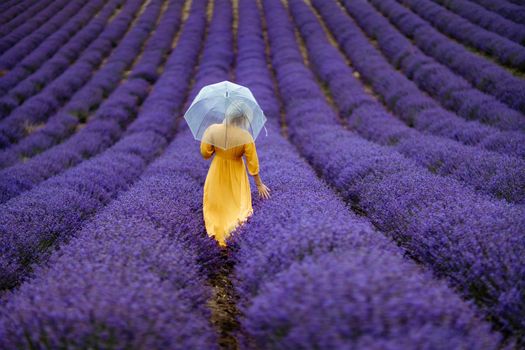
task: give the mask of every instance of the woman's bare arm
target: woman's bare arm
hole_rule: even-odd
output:
[[[256,174],[254,175],[253,175],[258,191],[260,196],[266,199],[268,199],[270,196],[270,190],[262,181],[259,175],[260,174]]]

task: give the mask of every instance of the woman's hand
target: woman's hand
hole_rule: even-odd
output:
[[[267,199],[270,197],[270,189],[265,185],[263,183],[259,175],[260,174],[257,174],[253,175],[260,197]]]
[[[258,192],[260,196],[261,197],[267,199],[270,197],[270,190],[267,186],[262,183],[258,184],[257,185]]]

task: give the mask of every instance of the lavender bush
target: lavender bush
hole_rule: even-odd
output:
[[[447,139],[420,134],[407,126],[401,121],[388,113],[383,106],[365,93],[363,87],[353,76],[353,72],[344,61],[342,55],[328,41],[320,25],[311,10],[300,0],[289,0],[291,11],[297,26],[305,39],[309,57],[309,61],[318,75],[329,87],[340,110],[343,118],[347,118],[349,126],[362,136],[377,143],[391,146],[401,153],[437,174],[454,177],[483,192],[491,194],[497,198],[504,198],[510,202],[525,203],[525,162],[515,158],[465,146]],[[347,105],[349,100],[346,96],[352,96],[355,101],[349,109]]]
[[[36,29],[24,38],[17,32],[21,27],[10,33],[5,37],[0,40],[0,49],[2,53],[0,57],[0,65],[1,69],[12,68],[17,62],[17,61],[39,45],[42,41],[59,28],[64,25],[67,19],[72,16],[83,7],[87,4],[81,1],[55,1],[46,11],[51,17],[46,23],[41,23],[31,28]],[[33,22],[37,17],[28,21],[27,23]]]
[[[23,124],[29,123],[34,124],[46,121],[48,117],[65,103],[77,89],[81,88],[91,76],[93,70],[105,57],[99,55],[92,62],[93,54],[100,54],[95,50],[88,49],[87,54],[57,79],[54,80],[37,94],[33,96],[25,103],[16,109],[6,118],[0,122],[0,140],[4,147],[17,141],[27,134]],[[140,20],[131,31],[133,35],[129,34],[118,49],[119,64],[126,66],[126,61],[133,61],[133,50],[138,51],[148,36],[149,32],[155,25],[160,12],[161,1],[151,1]],[[96,47],[97,44],[102,46],[102,52],[110,53],[112,46],[111,42],[103,37],[91,44]],[[114,27],[117,38],[126,32],[126,25]]]
[[[36,1],[13,1],[6,1],[2,3],[2,8],[0,8],[0,37],[2,37],[32,18],[40,11],[50,4],[52,0]]]
[[[204,26],[198,16],[186,23],[177,46],[168,59],[164,73],[148,96],[138,117],[130,126],[123,137],[113,146],[98,156],[84,162],[62,174],[51,178],[31,190],[1,205],[0,230],[5,236],[12,239],[2,240],[0,251],[0,285],[3,289],[10,288],[20,283],[29,270],[29,265],[49,253],[49,249],[61,238],[65,238],[74,232],[87,219],[136,181],[147,165],[162,152],[175,130],[175,120],[173,116],[181,108],[191,73],[190,67],[194,67]],[[29,210],[35,213],[30,220],[24,219],[23,213]],[[135,80],[137,85],[147,87],[145,81]],[[172,84],[173,79],[180,79],[181,84]],[[105,130],[104,123],[99,123],[98,128]]]
[[[114,347],[127,346],[150,348],[217,348],[216,341],[210,329],[209,311],[204,304],[211,295],[208,287],[204,288],[204,275],[217,269],[219,248],[215,241],[206,235],[202,219],[202,191],[194,191],[202,187],[208,164],[201,158],[189,129],[185,128],[178,133],[166,152],[150,165],[136,184],[131,189],[120,196],[92,219],[44,265],[40,265],[33,278],[8,296],[7,308],[11,311],[0,318],[0,333],[6,334],[6,344],[21,344],[19,334],[25,332],[37,338],[44,325],[57,325],[49,334],[55,345],[72,344],[99,346],[111,340]],[[217,2],[195,84],[190,95],[194,97],[201,87],[213,80],[228,78],[229,67],[219,53],[227,53],[231,40],[231,32],[220,30],[231,24],[231,10],[227,1]],[[73,301],[81,296],[80,291],[90,293],[90,304],[73,303],[76,323],[60,334],[61,326],[71,325],[64,300]],[[78,277],[78,269],[63,269],[73,261],[78,261],[87,254],[91,260],[84,264],[85,282],[70,289],[66,288]],[[205,1],[194,1],[192,7],[200,10],[200,17],[190,18],[185,26],[205,22]],[[33,296],[41,290],[51,290],[43,302],[34,302]],[[110,339],[104,334],[97,339],[99,324],[109,328]],[[163,76],[159,79],[165,83],[165,96],[169,96],[173,88]],[[200,42],[183,34],[180,45]],[[24,321],[28,314],[37,315],[35,323],[25,325]],[[121,308],[127,302],[138,306],[134,308]],[[94,321],[88,319],[89,314],[95,314]],[[105,259],[104,264],[100,264],[100,259]]]
[[[90,122],[69,140],[29,161],[4,170],[0,186],[3,190],[0,202],[3,202],[21,193],[30,189],[38,183],[104,150],[116,142],[137,114],[140,106],[149,91],[149,82],[142,79],[130,79],[121,84],[111,96],[106,99]],[[90,109],[102,100],[105,94],[118,85],[120,78],[120,74],[132,60],[126,58],[128,53],[138,53],[147,34],[138,26],[136,30],[132,30],[109,62],[84,89],[80,90],[79,95],[68,107]],[[59,113],[50,120],[50,126],[42,128],[42,132],[35,135],[37,142],[40,142],[38,136],[44,136],[51,132],[52,137],[44,137],[42,141],[49,143],[71,133],[70,127],[74,128],[81,121],[72,122],[73,116],[65,113]],[[38,151],[41,143],[33,144]],[[158,7],[154,6],[152,10],[157,11]],[[6,152],[9,158],[9,150]],[[28,143],[35,139],[31,138]],[[144,35],[134,35],[140,33]]]
[[[483,8],[514,9],[514,21],[521,13],[507,0],[498,6],[463,0],[442,7],[425,0],[409,0],[405,3],[434,11],[436,26],[449,17],[453,26],[469,29],[469,33],[444,35],[404,6],[390,0],[364,2],[308,0],[210,0],[6,1],[0,3],[0,148],[0,244],[0,348],[218,349],[228,339],[243,349],[398,349],[444,348],[513,350],[524,345],[525,239],[525,162],[523,83],[520,72],[470,52],[450,37],[461,35],[466,42],[475,37],[494,38],[493,42],[476,43],[512,65],[519,62],[520,26]],[[256,139],[263,180],[272,190],[270,199],[260,199],[251,180],[254,214],[228,238],[226,252],[206,233],[202,210],[203,187],[209,167],[182,116],[202,87],[224,80],[235,81],[250,88],[268,118],[267,130]],[[325,22],[335,41],[322,29]]]
[[[515,68],[525,69],[525,48],[518,44],[473,24],[467,20],[428,0],[399,0],[405,5],[445,34],[490,55],[500,62]]]
[[[56,1],[54,2],[48,2],[41,10],[25,23],[11,31],[6,35],[0,39],[0,54],[2,54],[7,50],[12,47],[15,43],[21,40],[26,36],[34,31],[40,26],[48,21],[52,16],[57,14],[67,3],[67,1]]]
[[[429,24],[394,0],[371,0],[370,2],[402,32],[408,37],[414,40],[415,44],[424,52],[450,68],[455,72],[469,81],[480,90],[491,94],[514,109],[525,112],[525,82],[498,65],[476,54],[469,51],[461,45],[451,40],[436,30]]]
[[[0,168],[16,163],[22,157],[27,157],[41,152],[61,142],[68,136],[77,131],[81,123],[86,130],[90,130],[90,124],[100,118],[115,118],[113,108],[119,108],[119,102],[112,93],[120,85],[119,92],[124,85],[130,84],[129,80],[142,79],[150,83],[154,83],[158,77],[158,70],[162,69],[165,55],[171,48],[172,40],[180,24],[180,16],[182,3],[177,2],[170,5],[162,16],[156,31],[140,48],[135,41],[141,37],[132,30],[120,45],[107,59],[103,67],[93,75],[89,81],[78,91],[74,94],[69,102],[60,110],[49,118],[45,126],[29,135],[18,143],[0,153]],[[117,120],[124,130],[132,118],[125,114],[126,118],[122,120]],[[128,68],[127,79],[122,77]],[[95,141],[92,134],[90,138]],[[107,100],[103,98],[108,95]],[[84,157],[88,156],[87,152]]]
[[[451,2],[443,0],[435,0],[440,4],[472,22],[482,27],[523,45],[525,42],[525,32],[524,28],[516,23],[488,10],[481,6],[469,1],[463,0],[458,0]]]
[[[314,257],[306,257],[303,261],[293,263],[291,267],[266,284],[247,312],[247,320],[245,324],[253,338],[245,348],[306,349],[316,348],[391,349],[445,348],[452,349],[471,348],[500,349],[499,337],[491,332],[489,325],[481,323],[473,314],[472,310],[442,283],[438,283],[407,264],[402,264],[399,257],[368,247]]]
[[[407,348],[415,348],[428,344],[446,344],[451,347],[474,346],[497,348],[501,337],[491,332],[487,324],[480,321],[471,307],[459,299],[445,284],[437,283],[431,276],[409,261],[402,258],[401,250],[387,238],[374,230],[369,222],[352,214],[330,189],[316,177],[315,173],[297,153],[294,147],[278,134],[279,110],[265,60],[264,43],[257,30],[252,32],[249,28],[259,24],[259,14],[254,2],[241,0],[239,6],[239,28],[237,76],[240,82],[250,86],[265,111],[269,111],[269,136],[260,138],[262,172],[274,194],[269,201],[257,201],[254,215],[243,228],[234,233],[232,241],[236,263],[234,284],[238,293],[242,312],[239,336],[243,348],[307,349],[316,348],[380,348],[400,346]],[[278,14],[274,20],[267,16],[283,10],[278,2],[264,2],[269,27],[286,24]],[[452,322],[457,318],[463,319],[462,325]],[[412,304],[410,300],[419,300],[417,305]],[[419,299],[420,293],[428,296]],[[406,324],[405,319],[414,321]]]
[[[135,215],[124,211],[122,207],[111,206],[92,224],[88,225],[66,246],[54,255],[47,265],[36,267],[34,278],[10,296],[0,315],[0,348],[51,347],[72,347],[164,349],[170,348],[217,349],[216,337],[209,323],[209,311],[205,305],[212,292],[204,286],[205,280],[199,270],[196,254],[187,248],[183,238],[174,233],[171,229],[159,228],[157,224],[136,215],[144,211],[138,206],[140,194],[144,200],[142,204],[151,203],[150,192],[137,190],[117,202],[118,206],[129,205],[125,209],[136,211]],[[170,197],[170,203],[175,204],[178,199]],[[180,182],[176,186],[184,188]],[[161,185],[173,185],[166,182]],[[168,208],[175,209],[177,205]]]
[[[386,60],[368,41],[359,28],[349,17],[344,15],[341,8],[331,2],[322,2],[314,1],[313,3],[326,21],[345,53],[352,61],[361,74],[382,97],[383,101],[389,109],[394,111],[407,125],[423,132],[446,137],[463,143],[467,145],[476,145],[492,151],[496,151],[506,154],[525,157],[525,149],[523,145],[523,134],[518,132],[501,132],[475,121],[466,121],[454,114],[440,107],[438,103],[420,91],[415,84],[393,68]]]
[[[104,29],[108,20],[114,13],[118,7],[122,8],[122,0],[115,0],[110,2],[94,17],[73,36],[67,41],[69,34],[65,27],[57,31],[37,48],[17,63],[18,64],[0,78],[0,93],[5,94],[22,81],[30,76],[34,81],[36,86],[43,86],[48,83],[66,69],[98,36]],[[1,100],[0,105],[8,103],[9,99],[3,98]],[[7,114],[4,106],[0,115],[4,116]]]
[[[525,224],[523,207],[492,200],[474,193],[456,181],[434,175],[418,167],[415,163],[384,147],[372,144],[336,124],[334,112],[326,103],[322,92],[316,83],[312,73],[304,66],[302,57],[297,46],[290,20],[278,4],[267,12],[269,40],[272,52],[272,62],[288,116],[287,125],[291,140],[296,144],[301,153],[332,186],[357,210],[366,214],[377,227],[396,240],[408,255],[432,269],[436,276],[443,277],[463,295],[476,303],[480,309],[487,313],[498,327],[505,332],[522,337],[524,304],[519,291],[523,289],[524,260],[525,248],[522,231]]]
[[[426,92],[439,101],[443,106],[467,119],[474,119],[494,126],[504,130],[525,130],[525,116],[501,103],[491,95],[485,94],[474,88],[466,81],[430,57],[423,54],[420,50],[401,34],[382,16],[370,5],[364,2],[354,2],[344,1],[345,7],[368,35],[377,41],[378,46],[392,65],[401,70],[405,75],[416,83],[418,87]]]
[[[472,0],[475,2],[486,8],[499,14],[517,23],[525,24],[525,9],[522,7],[516,5],[520,3],[515,4],[505,1],[500,1],[496,2],[489,0]]]

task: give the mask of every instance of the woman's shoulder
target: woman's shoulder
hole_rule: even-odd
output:
[[[254,141],[252,136],[250,132],[243,128],[237,127],[236,127],[232,129],[234,137],[238,138],[237,139],[243,141],[238,143],[250,143]]]
[[[244,141],[246,141],[243,143],[250,143],[254,142],[254,141],[253,137],[249,131],[242,129],[241,130],[242,136]]]
[[[206,131],[210,133],[214,132],[219,131],[219,129],[224,125],[219,123],[215,123],[210,125],[206,128]]]

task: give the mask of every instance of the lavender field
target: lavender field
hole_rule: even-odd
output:
[[[525,0],[7,0],[0,2],[0,349],[525,349]],[[182,115],[203,86],[227,80],[249,87],[267,116],[267,137],[263,132],[256,140],[262,178],[272,191],[271,199],[259,199],[251,177],[254,215],[229,238],[226,252],[206,233],[202,211],[203,187],[210,162],[204,159]]]

